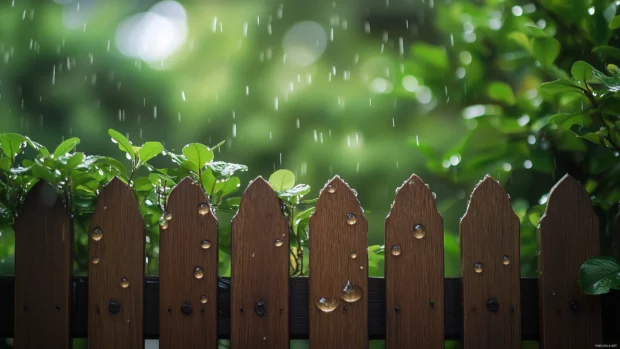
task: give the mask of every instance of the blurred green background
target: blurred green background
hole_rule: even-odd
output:
[[[170,150],[180,152],[182,146],[193,141],[213,145],[226,140],[216,159],[248,165],[249,171],[241,174],[242,188],[255,176],[267,177],[276,169],[285,168],[295,172],[298,182],[311,184],[313,198],[326,181],[338,173],[356,190],[369,219],[369,245],[383,245],[383,226],[397,187],[415,172],[436,192],[438,208],[445,220],[445,276],[459,276],[458,225],[473,187],[487,172],[503,184],[522,223],[522,276],[536,276],[536,249],[535,228],[550,188],[566,171],[583,181],[590,179],[587,159],[592,150],[581,141],[546,128],[545,118],[561,110],[563,103],[552,103],[537,90],[541,82],[555,78],[521,47],[528,23],[552,34],[561,33],[564,22],[588,26],[579,17],[562,19],[551,1],[318,0],[312,1],[223,0],[219,1],[73,0],[38,1],[6,0],[0,3],[0,132],[23,133],[51,148],[71,136],[82,138],[78,151],[119,157],[118,150],[106,133],[109,127],[120,131],[136,144],[158,139]],[[576,58],[593,56],[587,51],[578,49],[583,42],[568,39],[554,69],[567,69]],[[0,236],[0,274],[13,274],[13,236]],[[578,1],[573,4],[582,17],[593,8],[612,17],[616,11],[614,2]],[[153,164],[165,167],[169,160],[159,156]],[[381,276],[381,265],[370,272]]]

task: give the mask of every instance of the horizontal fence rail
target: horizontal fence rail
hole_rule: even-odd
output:
[[[308,339],[309,331],[309,286],[307,277],[289,278],[290,301],[289,328],[291,339]],[[522,278],[520,283],[521,299],[521,336],[523,340],[539,340],[540,336],[539,327],[538,278]],[[460,340],[463,334],[462,304],[460,300],[462,288],[460,278],[444,278],[444,327],[446,340]],[[383,278],[368,278],[368,329],[369,339],[385,339],[386,331],[385,282]],[[87,338],[88,298],[88,277],[74,277],[72,284],[71,303],[72,324],[71,333],[74,338]],[[144,287],[144,338],[149,339],[158,339],[160,335],[159,310],[159,302],[160,286],[158,277],[146,277]],[[14,276],[2,276],[0,280],[0,316],[0,337],[9,338],[13,337],[13,326]],[[607,342],[620,338],[620,319],[618,315],[620,308],[620,292],[616,291],[602,296],[603,338]],[[230,319],[230,278],[219,278],[217,301],[217,333],[219,339],[229,339],[231,334]]]
[[[290,223],[282,211],[280,200],[269,183],[260,177],[249,183],[231,225],[231,278],[218,277],[218,223],[202,187],[186,177],[171,192],[160,232],[160,277],[144,277],[145,243],[143,224],[132,189],[119,179],[113,180],[102,190],[88,230],[88,277],[71,276],[73,227],[54,188],[41,182],[30,192],[16,225],[15,276],[0,276],[0,337],[13,338],[16,349],[67,348],[73,338],[88,338],[88,349],[142,349],[144,338],[160,338],[160,348],[214,349],[218,338],[231,340],[231,349],[265,349],[288,348],[290,339],[308,339],[311,349],[368,349],[368,339],[385,339],[387,348],[443,348],[445,339],[461,340],[464,349],[521,348],[521,340],[540,340],[542,348],[579,348],[620,342],[620,292],[614,291],[603,296],[584,295],[576,280],[582,262],[600,253],[599,223],[588,194],[579,182],[567,175],[552,188],[538,230],[539,278],[520,278],[520,223],[501,184],[487,175],[475,188],[460,224],[461,278],[444,278],[444,222],[436,206],[434,195],[421,179],[413,174],[399,189],[385,224],[385,278],[368,278],[368,221],[353,189],[337,175],[321,191],[308,224],[309,252],[300,248],[296,253],[309,255],[309,277],[289,277]]]

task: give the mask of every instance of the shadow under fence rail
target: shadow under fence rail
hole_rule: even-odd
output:
[[[88,277],[72,277],[73,228],[60,199],[48,200],[55,189],[41,181],[29,192],[16,223],[15,276],[0,276],[0,337],[14,338],[15,348],[70,348],[72,338],[88,338],[89,349],[142,349],[145,338],[158,338],[160,348],[216,348],[217,339],[230,338],[232,348],[288,348],[290,339],[309,339],[310,348],[368,348],[368,339],[385,339],[388,348],[443,348],[445,339],[460,339],[465,349],[521,348],[521,340],[539,340],[543,348],[586,348],[620,341],[620,291],[600,296],[583,295],[576,280],[582,262],[600,254],[599,224],[586,190],[569,175],[562,178],[550,193],[546,210],[538,227],[540,278],[520,278],[520,223],[501,184],[488,176],[475,187],[460,227],[461,278],[444,278],[443,220],[436,207],[434,196],[420,178],[413,175],[398,189],[392,209],[385,222],[385,278],[368,278],[368,222],[353,190],[337,175],[322,189],[309,223],[309,277],[289,277],[289,234],[287,218],[282,213],[280,200],[269,184],[259,176],[248,185],[232,223],[231,278],[218,277],[218,224],[204,191],[190,179],[182,180],[170,194],[166,213],[171,218],[160,231],[160,277],[144,277],[145,239],[142,221],[132,189],[116,178],[101,191],[89,229]]]

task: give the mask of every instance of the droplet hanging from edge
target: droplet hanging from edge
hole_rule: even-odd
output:
[[[283,245],[283,241],[279,239],[276,239],[274,242],[274,246],[277,247],[281,247]]]
[[[165,216],[165,220],[167,221],[171,221],[173,217],[171,213],[166,213]]]
[[[339,302],[337,298],[331,297],[322,297],[315,299],[315,305],[320,311],[328,313],[333,311],[338,308]]]
[[[510,257],[508,255],[504,255],[502,258],[502,263],[505,265],[509,265],[510,263]]]
[[[360,287],[349,280],[348,279],[342,291],[341,295],[341,299],[348,303],[352,303],[356,302],[361,299],[363,291]]]
[[[211,247],[211,243],[210,241],[205,239],[201,241],[201,248],[207,250],[205,249],[209,249]]]
[[[200,302],[203,304],[206,304],[208,301],[208,297],[206,295],[202,295],[200,298]]]
[[[477,273],[482,273],[483,269],[483,264],[479,262],[475,262],[473,268],[474,266],[474,271]]]
[[[424,227],[424,225],[420,224],[416,224],[414,227],[414,236],[416,239],[420,239],[424,238],[426,233]]]
[[[169,225],[167,221],[163,221],[165,222],[160,223],[160,226],[162,230],[166,230],[167,229]]]
[[[334,193],[336,191],[336,187],[334,185],[330,184],[327,187],[327,192],[330,193]]]
[[[356,252],[352,252],[350,255],[352,259],[356,259],[357,258],[357,254]]]
[[[127,278],[126,277],[122,277],[120,283],[121,287],[124,288],[128,288],[129,286],[129,282]]]
[[[94,228],[92,234],[92,239],[95,241],[99,241],[102,239],[103,233],[102,229],[98,228]]]
[[[202,268],[198,266],[194,268],[194,277],[197,279],[202,279],[204,277],[204,273]]]
[[[100,262],[100,258],[96,256],[92,258],[92,263],[94,264],[98,264]]]
[[[209,211],[209,205],[206,203],[201,203],[199,206],[198,211],[200,215],[206,215]]]
[[[347,220],[346,220],[349,225],[353,225],[356,224],[357,220],[357,216],[353,213],[348,213],[347,216]]]
[[[401,253],[401,247],[398,245],[394,245],[391,250],[391,254],[394,256],[399,256]]]

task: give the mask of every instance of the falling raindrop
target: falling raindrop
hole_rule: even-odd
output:
[[[394,245],[391,250],[391,254],[394,256],[399,256],[401,253],[401,247],[398,245]]]
[[[127,278],[126,277],[122,277],[120,283],[121,287],[124,288],[128,288],[129,286],[129,282]]]
[[[274,246],[279,247],[281,247],[283,245],[283,241],[279,239],[276,239],[274,242]]]
[[[423,225],[421,224],[416,224],[414,227],[414,237],[418,239],[423,239],[426,233]]]
[[[197,279],[202,279],[204,277],[204,273],[202,268],[198,266],[194,268],[194,277]]]
[[[502,263],[505,265],[509,265],[510,263],[510,257],[508,255],[504,255],[502,258]]]
[[[327,187],[327,192],[330,193],[334,193],[336,191],[336,187],[334,185],[330,184]]]
[[[101,229],[97,227],[97,228],[94,229],[92,235],[92,239],[95,241],[99,241],[102,239],[103,233],[102,229]]]
[[[209,205],[206,203],[201,203],[199,206],[199,207],[198,211],[200,215],[206,215],[209,211]]]
[[[341,295],[341,299],[348,303],[353,303],[361,299],[363,291],[362,290],[359,286],[353,283],[349,280],[348,280],[345,285],[342,291]]]
[[[205,239],[201,241],[201,248],[207,250],[205,249],[209,249],[211,247],[211,243],[210,241]]]
[[[200,298],[200,302],[203,304],[206,304],[208,301],[208,297],[206,295],[202,295]]]
[[[334,311],[338,306],[339,302],[337,298],[331,297],[323,297],[315,299],[315,305],[320,311],[328,313]]]
[[[356,224],[357,220],[357,216],[353,213],[348,213],[347,216],[347,220],[346,220],[349,225],[353,225]]]
[[[483,264],[479,262],[475,262],[477,263],[474,263],[474,271],[477,273],[482,273],[483,269]]]

